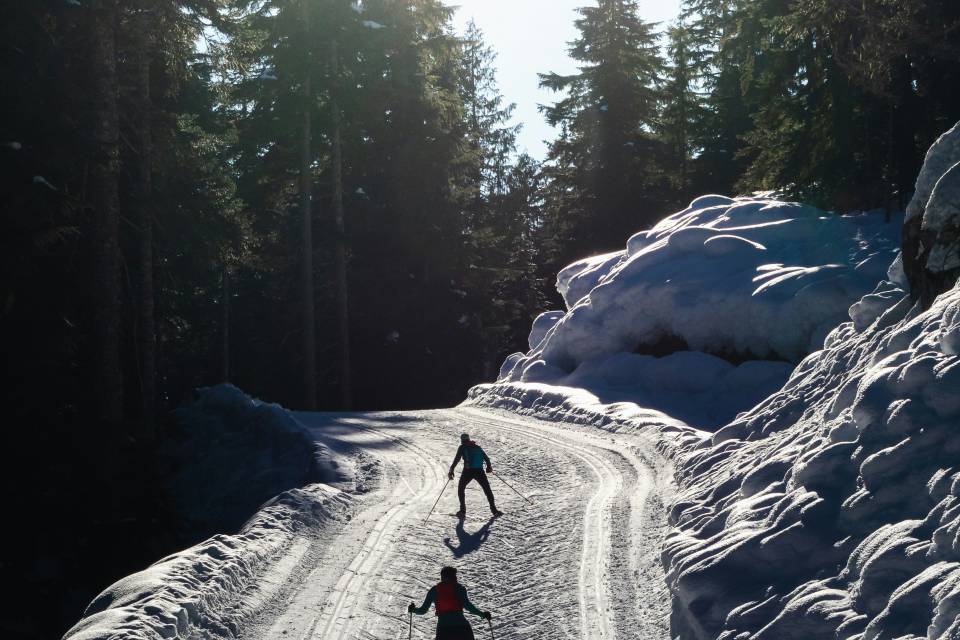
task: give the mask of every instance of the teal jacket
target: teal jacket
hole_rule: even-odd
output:
[[[460,626],[469,625],[464,615],[460,612],[451,612],[438,615],[437,627]],[[469,600],[466,589],[458,583],[456,588],[458,597],[465,610],[477,616],[483,617],[483,612],[476,608]],[[434,602],[436,598],[436,587],[432,587],[427,593],[424,602],[420,607],[413,609],[413,613],[420,615],[427,613],[430,607]]]
[[[468,441],[460,445],[456,453],[456,455],[451,465],[450,470],[452,472],[460,460],[463,459],[465,469],[482,469],[485,462],[488,466],[491,464],[488,456],[479,445],[472,441]]]

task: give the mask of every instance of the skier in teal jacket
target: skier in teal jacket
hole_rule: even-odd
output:
[[[483,490],[488,501],[491,512],[494,516],[499,516],[503,513],[497,509],[494,496],[487,477],[483,467],[485,462],[487,472],[493,472],[491,461],[488,456],[478,444],[470,439],[469,434],[465,433],[460,435],[461,443],[457,451],[448,473],[448,478],[453,479],[456,465],[462,458],[464,463],[458,486],[458,493],[460,510],[456,515],[460,518],[464,518],[466,514],[465,493],[466,487],[472,480],[476,480]]]
[[[464,609],[487,620],[491,620],[492,616],[489,612],[484,612],[475,607],[470,601],[465,588],[457,582],[457,572],[455,568],[447,566],[441,569],[441,581],[429,590],[422,605],[417,607],[411,602],[408,607],[408,612],[423,615],[428,611],[431,604],[435,605],[437,619],[436,640],[474,640],[473,630],[463,613]]]

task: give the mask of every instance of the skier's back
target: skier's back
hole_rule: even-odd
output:
[[[441,568],[441,581],[428,591],[422,605],[418,608],[412,602],[408,607],[408,612],[423,615],[428,611],[431,604],[435,605],[437,619],[436,640],[474,640],[473,630],[463,613],[464,609],[473,614],[488,620],[492,617],[490,613],[481,611],[469,601],[466,590],[457,580],[457,572],[455,568],[449,566]]]
[[[464,465],[458,486],[458,493],[460,508],[457,516],[461,518],[465,517],[466,510],[465,497],[465,488],[471,481],[476,480],[483,490],[487,498],[491,512],[495,516],[502,515],[495,505],[495,499],[484,469],[485,462],[487,472],[492,472],[492,465],[488,456],[478,444],[470,439],[468,434],[464,433],[460,435],[461,443],[447,475],[451,480],[454,475],[454,470],[458,462],[463,459]]]

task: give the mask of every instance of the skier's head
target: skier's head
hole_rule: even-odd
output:
[[[460,436],[461,443],[465,443],[469,441],[470,441],[470,437],[468,433],[462,433]]]
[[[444,566],[441,570],[440,574],[441,582],[446,583],[457,583],[457,572],[456,568],[449,566]]]

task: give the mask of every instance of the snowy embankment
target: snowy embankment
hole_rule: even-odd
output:
[[[704,242],[679,242],[679,261],[630,266],[643,249],[574,264],[559,279],[572,310],[539,322],[530,354],[510,356],[498,383],[473,390],[471,403],[512,407],[543,415],[574,409],[609,424],[602,415],[630,410],[604,408],[597,398],[608,392],[603,359],[638,358],[630,353],[665,337],[720,355],[733,352],[774,353],[791,360],[816,346],[824,328],[850,301],[848,320],[829,332],[823,346],[803,359],[780,389],[703,439],[663,440],[675,456],[681,493],[672,509],[663,558],[673,599],[672,634],[685,638],[763,639],[854,638],[960,638],[960,435],[960,285],[960,128],[954,128],[931,147],[907,215],[903,250],[883,277],[879,265],[890,261],[889,236],[838,218],[822,242],[843,247],[841,251],[822,246],[830,266],[805,260],[796,234],[760,240],[736,220],[742,240],[725,240],[745,256],[747,240],[802,257],[770,267],[753,264],[755,276],[730,279],[731,270],[708,249],[711,231],[695,231]],[[696,201],[690,209],[667,219],[637,243],[651,253],[670,250],[672,229],[689,216],[699,215]],[[564,384],[586,365],[595,373],[580,378],[596,395],[529,383],[534,380]],[[747,292],[746,281],[765,282],[768,269],[780,274],[768,281],[781,295],[761,286]],[[655,402],[669,378],[637,394]],[[811,216],[800,227],[815,227],[819,216]],[[617,365],[614,379],[629,384]],[[631,379],[649,384],[651,378],[636,374]]]
[[[162,448],[168,468],[167,490],[187,528],[200,533],[237,529],[260,505],[283,491],[316,481],[329,479],[334,473],[329,453],[322,448],[284,407],[250,398],[231,384],[198,389],[196,401],[174,412],[175,423],[166,435]]]
[[[251,399],[230,384],[200,390],[196,403],[177,411],[177,437],[167,444],[171,474],[169,491],[188,527],[240,529],[236,535],[216,535],[111,585],[89,605],[83,617],[64,637],[70,640],[89,640],[107,638],[237,637],[237,625],[267,601],[309,543],[327,524],[345,519],[352,503],[351,496],[325,484],[307,484],[314,479],[329,478],[333,473],[333,461],[285,408]]]
[[[953,129],[931,148],[908,212],[907,228],[914,224],[922,233],[905,235],[906,265],[899,259],[890,269],[891,277],[850,309],[852,320],[831,332],[824,349],[803,360],[782,390],[725,427],[685,457],[681,472],[686,487],[671,513],[672,530],[663,552],[675,600],[675,624],[693,638],[960,638],[960,466],[960,435],[960,288],[956,287],[960,230],[960,129]],[[926,309],[922,292],[933,293]]]
[[[558,287],[569,310],[547,312],[535,320],[529,340],[530,352],[510,355],[501,368],[497,393],[488,394],[489,387],[476,387],[471,396],[517,396],[527,383],[587,389],[602,403],[627,402],[662,411],[695,427],[714,427],[735,417],[781,387],[800,358],[821,346],[828,332],[846,318],[849,305],[874,288],[899,248],[899,223],[887,224],[882,213],[836,216],[807,206],[765,199],[736,199],[705,195],[652,228],[630,237],[625,250],[576,262],[558,274]],[[511,392],[504,385],[522,383]]]

